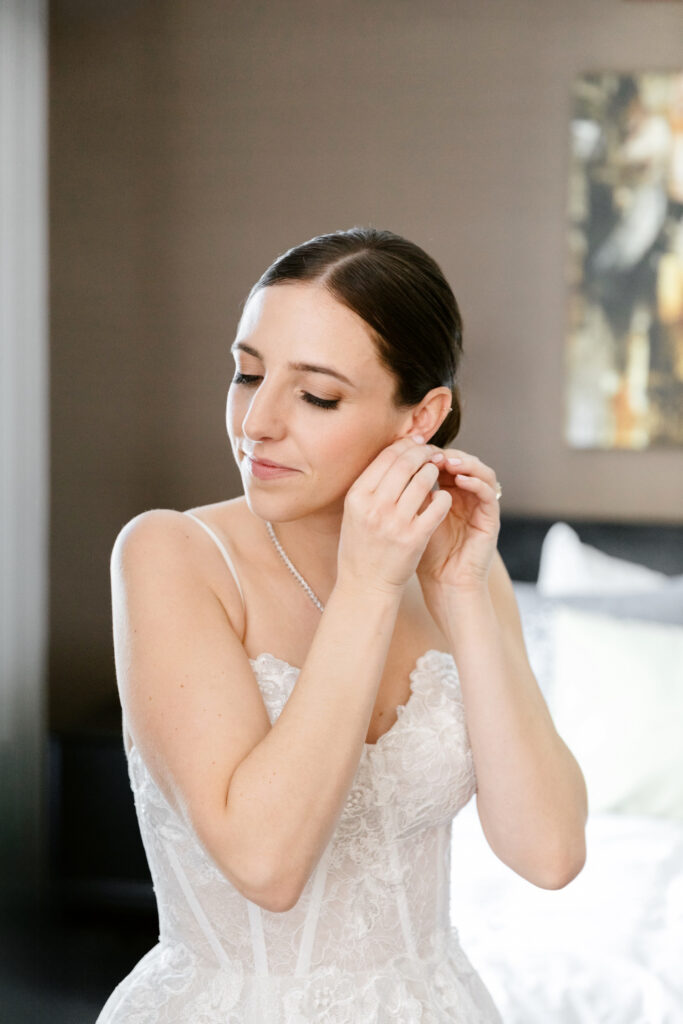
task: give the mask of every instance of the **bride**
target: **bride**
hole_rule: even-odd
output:
[[[183,512],[159,509],[142,512],[120,530],[111,563],[116,667],[131,783],[159,910],[159,941],[114,989],[97,1024],[209,1024],[412,1021],[492,1024],[501,1020],[489,992],[462,950],[448,905],[451,819],[474,794],[485,838],[500,860],[531,883],[546,888],[562,888],[580,871],[585,859],[586,790],[579,766],[556,731],[528,662],[512,584],[497,549],[500,486],[492,467],[452,444],[459,427],[458,365],[461,353],[461,321],[455,298],[438,265],[420,247],[391,232],[359,227],[310,239],[282,254],[251,288],[231,350],[237,368],[228,390],[227,430],[245,494]]]

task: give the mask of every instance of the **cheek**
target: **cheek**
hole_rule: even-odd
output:
[[[346,490],[368,466],[384,446],[372,441],[374,433],[370,424],[354,425],[345,430],[321,431],[315,435],[316,462],[321,475],[330,477],[339,488]]]
[[[229,428],[233,433],[237,432],[242,419],[246,413],[246,404],[244,398],[241,398],[237,389],[232,388],[227,392],[226,405],[226,422]]]
[[[225,421],[228,434],[232,439],[234,435],[233,425],[234,421],[234,404],[230,394],[228,393],[225,410]]]

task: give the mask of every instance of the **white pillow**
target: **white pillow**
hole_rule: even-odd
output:
[[[683,626],[629,620],[558,606],[553,611],[554,665],[548,703],[556,728],[578,761],[587,783],[590,810],[662,816],[683,820]]]
[[[577,533],[565,522],[557,522],[552,525],[546,534],[542,544],[537,585],[540,593],[545,596],[553,596],[571,594],[614,593],[627,591],[631,593],[652,591],[657,589],[670,579],[667,575],[636,563],[611,556],[581,541]]]

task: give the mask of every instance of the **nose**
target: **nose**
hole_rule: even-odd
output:
[[[242,433],[245,438],[254,442],[281,438],[283,434],[283,425],[281,417],[277,414],[277,404],[274,400],[272,390],[265,389],[263,381],[252,393],[247,411],[242,421]]]

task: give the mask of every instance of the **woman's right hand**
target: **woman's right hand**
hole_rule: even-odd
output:
[[[451,496],[446,490],[431,491],[439,475],[438,462],[433,459],[441,453],[437,446],[416,442],[415,437],[403,437],[383,449],[360,475],[349,489],[345,498],[338,554],[338,580],[352,579],[387,592],[400,591],[415,571],[430,538],[450,510]]]

